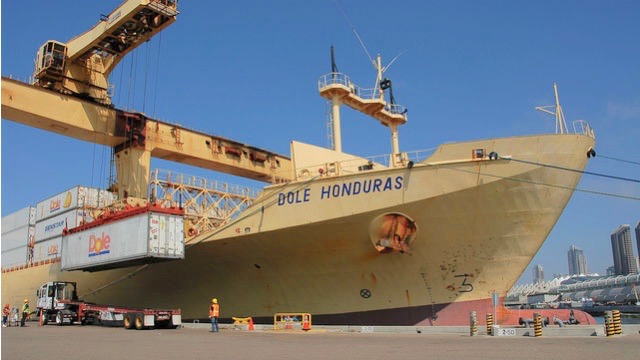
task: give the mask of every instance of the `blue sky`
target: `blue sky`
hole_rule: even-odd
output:
[[[326,103],[317,93],[317,80],[330,70],[330,45],[335,47],[338,67],[362,87],[371,87],[376,79],[374,70],[353,32],[355,27],[372,56],[381,52],[384,63],[402,53],[386,74],[393,82],[395,100],[409,109],[409,123],[399,130],[401,151],[433,148],[442,142],[554,132],[554,120],[533,108],[553,104],[553,83],[558,82],[561,102],[567,121],[586,119],[596,131],[598,154],[640,163],[640,2],[634,1],[328,1],[283,0],[218,2],[182,0],[178,21],[123,60],[110,78],[115,87],[114,103],[118,108],[138,110],[156,118],[288,155],[291,140],[327,146]],[[8,214],[77,185],[106,187],[110,149],[20,125],[2,119],[2,214]],[[112,12],[122,1],[55,1],[2,1],[1,75],[26,80],[32,73],[36,49],[49,38],[65,42],[95,25],[100,15]],[[541,264],[548,280],[554,273],[568,273],[567,254],[570,244],[585,250],[589,271],[602,273],[613,264],[609,234],[621,224],[637,225],[640,220],[640,201],[576,192],[543,247],[523,274],[521,281],[531,281],[531,266]],[[376,122],[345,108],[343,112],[343,151],[365,156],[390,153],[388,131]],[[640,184],[584,175],[578,188],[640,198]],[[587,171],[640,179],[640,166],[596,156],[588,166]],[[155,159],[151,166],[259,188],[263,184]]]

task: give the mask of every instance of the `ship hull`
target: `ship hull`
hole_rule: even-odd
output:
[[[14,271],[4,271],[2,277],[2,302],[15,302],[25,297],[32,298],[41,283],[52,280],[78,281],[80,295],[89,301],[133,306],[182,308],[184,319],[206,319],[210,298],[220,299],[223,318],[253,316],[267,321],[277,312],[310,312],[316,323],[367,325],[466,325],[470,311],[493,313],[492,296],[503,298],[520,276],[545,240],[570,198],[580,178],[580,172],[561,170],[565,168],[583,170],[587,162],[586,153],[594,144],[593,138],[580,135],[542,135],[442,145],[429,159],[401,168],[374,170],[338,176],[320,175],[292,183],[267,187],[263,193],[238,219],[213,233],[200,236],[189,242],[184,260],[91,273],[78,271],[60,272],[60,262]],[[497,323],[516,324],[519,317],[529,318],[529,313],[514,313],[498,306]],[[498,160],[471,159],[475,148],[500,154]],[[389,227],[403,238],[400,247],[386,246]]]

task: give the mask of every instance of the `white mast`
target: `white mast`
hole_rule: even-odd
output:
[[[555,116],[556,134],[560,133],[561,134],[569,134],[568,129],[559,99],[557,84],[555,82],[554,85],[555,105],[543,106],[536,107],[535,109]],[[555,107],[555,111],[548,110],[548,108]]]

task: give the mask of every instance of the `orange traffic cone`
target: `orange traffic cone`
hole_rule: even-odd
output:
[[[311,329],[310,325],[310,321],[309,317],[305,315],[303,318],[303,325],[302,330],[307,331],[309,331]]]
[[[249,320],[248,330],[250,331],[254,330],[254,325],[252,317],[250,317]]]

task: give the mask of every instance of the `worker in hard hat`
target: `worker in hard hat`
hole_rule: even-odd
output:
[[[4,307],[3,309],[2,318],[2,327],[7,327],[8,319],[9,316],[11,311],[10,306],[7,302]]]
[[[218,332],[219,330],[217,321],[219,316],[220,311],[220,307],[218,303],[218,299],[217,298],[213,298],[211,302],[210,308],[209,311],[209,317],[211,321],[212,327],[211,332]]]
[[[25,326],[25,322],[30,314],[29,304],[29,300],[25,298],[23,303],[22,310],[22,316],[20,326],[23,327]]]

